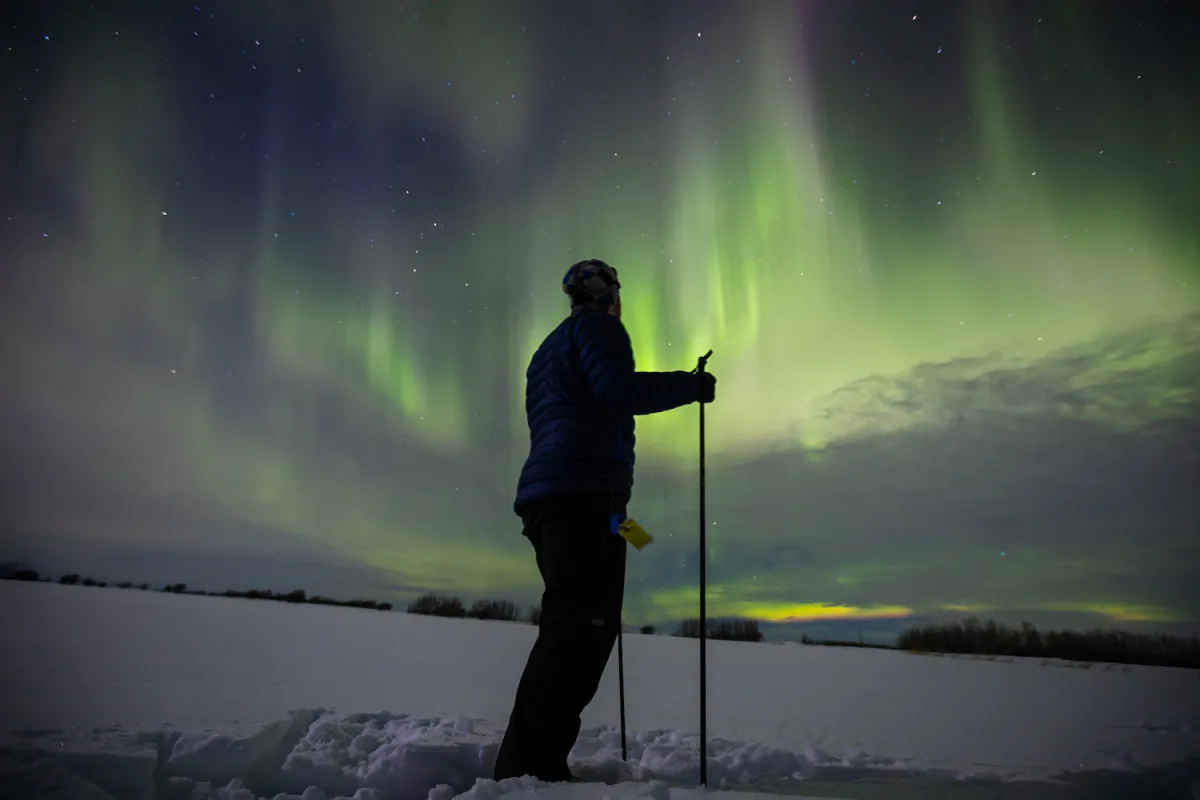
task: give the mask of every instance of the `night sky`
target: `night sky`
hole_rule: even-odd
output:
[[[0,558],[108,578],[405,599],[424,590],[534,601],[541,584],[511,503],[526,444],[523,371],[536,345],[567,312],[560,277],[574,260],[602,257],[622,273],[624,315],[641,369],[689,369],[710,346],[719,395],[709,411],[710,612],[773,620],[854,619],[882,625],[948,611],[1039,623],[1161,626],[1200,621],[1200,225],[1200,142],[1194,2],[749,2],[316,2],[44,2],[7,7],[0,36],[0,448]],[[638,419],[638,466],[631,512],[658,540],[630,558],[626,618],[632,623],[678,619],[697,610],[697,408]]]

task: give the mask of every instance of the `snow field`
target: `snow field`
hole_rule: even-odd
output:
[[[445,799],[463,791],[486,800],[503,793],[557,800],[681,797],[698,780],[697,643],[665,636],[625,635],[630,763],[620,761],[615,655],[572,755],[572,769],[592,783],[558,786],[487,780],[535,628],[518,624],[425,618],[400,613],[107,589],[0,581],[0,732],[0,797],[229,798],[293,796]],[[841,648],[712,642],[709,648],[709,785],[797,793],[854,780],[916,775],[941,784],[1029,781],[1082,772],[1129,775],[1200,759],[1200,679],[1193,671],[1145,668],[1060,669],[1034,661],[992,662]]]

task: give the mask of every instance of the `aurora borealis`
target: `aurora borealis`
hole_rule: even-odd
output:
[[[1200,623],[1197,475],[1200,422],[1200,200],[1195,55],[1184,3],[684,2],[220,2],[32,3],[3,35],[2,321],[3,547],[8,556],[124,579],[405,597],[426,590],[533,600],[538,576],[510,502],[527,442],[522,406],[524,365],[566,307],[557,281],[575,259],[601,257],[621,270],[625,320],[641,369],[687,369],[711,346],[719,396],[709,412],[710,611],[767,618],[894,618],[949,610],[1155,623]],[[690,615],[696,605],[696,408],[638,421],[638,472],[630,511],[659,539],[631,558],[626,603],[630,623]]]

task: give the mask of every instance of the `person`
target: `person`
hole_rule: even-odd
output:
[[[706,372],[637,372],[630,339],[621,321],[620,283],[615,269],[601,260],[589,259],[570,266],[561,285],[570,300],[570,314],[543,340],[526,369],[526,412],[530,433],[530,451],[520,474],[514,508],[523,521],[523,534],[531,543],[544,585],[538,634],[519,682],[511,715],[495,764],[495,780],[527,775],[549,782],[573,781],[566,759],[579,733],[582,712],[596,693],[621,625],[627,542],[615,532],[632,493],[636,416],[657,413],[697,402],[713,402],[716,380]]]

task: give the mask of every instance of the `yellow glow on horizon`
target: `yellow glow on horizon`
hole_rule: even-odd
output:
[[[915,611],[908,606],[892,605],[868,606],[861,607],[838,604],[816,603],[785,603],[775,604],[753,603],[735,603],[739,615],[767,622],[806,622],[820,620],[830,620],[853,619],[857,620],[876,619],[901,619],[912,615]]]
[[[1161,622],[1182,621],[1178,616],[1159,606],[1139,605],[1125,605],[1109,603],[1070,602],[1072,603],[1051,603],[1046,605],[1047,609],[1053,611],[1090,613],[1109,617],[1112,621],[1125,622]]]
[[[992,606],[984,604],[945,604],[939,607],[940,610],[964,613],[975,613],[988,611],[992,610]]]

